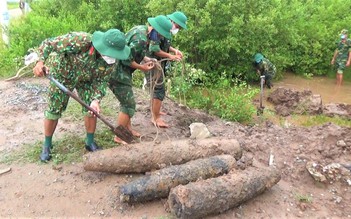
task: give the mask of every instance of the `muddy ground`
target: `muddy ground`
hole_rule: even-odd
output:
[[[238,218],[351,218],[351,186],[344,180],[318,182],[312,178],[306,168],[307,162],[311,161],[323,165],[334,163],[351,164],[351,129],[330,124],[314,127],[298,127],[290,123],[277,124],[273,121],[263,121],[256,117],[257,125],[246,126],[233,122],[227,122],[197,110],[190,110],[168,99],[164,103],[163,111],[168,113],[163,117],[172,127],[168,129],[156,129],[150,121],[148,94],[141,90],[137,90],[137,112],[133,120],[134,128],[144,135],[143,141],[162,141],[172,139],[188,138],[190,134],[189,125],[193,122],[201,122],[206,124],[212,136],[237,139],[244,149],[243,158],[251,158],[268,165],[270,154],[274,155],[275,166],[281,171],[282,178],[278,184],[261,195],[244,203],[238,207],[218,215],[208,216],[213,219]],[[0,217],[50,218],[54,217],[75,218],[174,218],[166,209],[166,199],[139,204],[130,205],[119,202],[118,191],[119,186],[141,175],[114,174],[84,171],[82,163],[74,163],[66,165],[43,164],[39,162],[20,164],[0,164],[0,170],[11,168],[9,172],[0,175]],[[22,145],[43,139],[43,110],[46,104],[43,97],[47,80],[35,78],[26,78],[10,82],[0,81],[0,100],[2,108],[0,116],[0,155],[15,150],[20,150]],[[83,123],[63,118],[59,123],[55,136],[56,140],[67,133],[75,133],[83,138],[85,136]],[[99,128],[104,127],[103,123],[99,122]],[[114,121],[114,117],[110,115],[109,120]]]

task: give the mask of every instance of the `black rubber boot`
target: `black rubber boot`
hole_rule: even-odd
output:
[[[273,86],[273,84],[269,81],[267,81],[266,85],[268,89],[271,89]]]
[[[90,151],[91,152],[97,151],[102,149],[94,142],[90,145],[85,144],[87,145],[85,145],[86,150]]]
[[[51,159],[50,148],[51,147],[47,147],[43,146],[43,149],[41,154],[40,155],[40,160],[43,162],[47,162]]]

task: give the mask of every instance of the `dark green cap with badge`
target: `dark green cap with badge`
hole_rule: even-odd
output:
[[[170,31],[172,27],[173,26],[171,22],[167,17],[163,15],[160,15],[153,18],[153,17],[148,18],[147,20],[154,29],[160,34],[165,37],[169,39],[171,39],[171,35]]]
[[[121,60],[124,60],[128,58],[130,54],[130,49],[126,44],[126,39],[124,33],[117,29],[111,29],[105,32],[97,31],[93,32],[92,41],[93,45],[100,54],[106,56]]]
[[[186,22],[187,22],[187,18],[183,12],[177,11],[171,14],[167,15],[167,17],[177,24],[184,29],[187,29]]]
[[[260,63],[261,61],[264,57],[261,53],[256,53],[254,57],[254,61],[257,63]]]

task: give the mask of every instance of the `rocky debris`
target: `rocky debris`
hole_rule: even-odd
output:
[[[323,110],[323,114],[331,117],[338,116],[345,117],[343,118],[351,119],[351,105],[342,103],[336,104],[338,103],[332,103],[324,105]]]
[[[193,123],[189,126],[191,134],[190,138],[193,139],[204,139],[210,137],[211,133],[208,130],[205,124],[201,123]]]
[[[351,173],[349,169],[338,163],[332,163],[324,166],[315,162],[311,161],[306,163],[306,168],[311,175],[316,181],[321,182],[326,182],[333,183],[338,181],[342,181],[347,183],[350,187],[351,185]]]
[[[283,116],[287,116],[291,114],[321,114],[323,109],[322,104],[322,100],[320,95],[315,95],[309,90],[305,90],[301,92],[290,89],[280,87],[275,90],[268,96],[267,100],[275,105],[275,109],[277,114]]]
[[[45,106],[47,102],[46,103],[45,95],[44,95],[47,91],[47,87],[39,84],[34,84],[25,82],[21,82],[14,85],[19,89],[7,96],[2,98],[6,99],[5,105],[11,105],[16,106],[20,108],[28,108],[31,110],[36,110],[41,107]]]
[[[318,94],[312,94],[312,91],[306,90],[301,92],[290,89],[279,87],[268,96],[267,100],[272,103],[277,114],[283,116],[288,116],[292,114],[311,114],[309,115],[323,114],[330,117],[339,116],[347,119],[351,119],[351,105],[342,103],[332,103],[324,105],[322,103],[322,97]]]

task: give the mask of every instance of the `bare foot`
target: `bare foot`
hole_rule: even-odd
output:
[[[130,129],[129,131],[131,132],[134,137],[138,137],[138,139],[141,135],[141,134],[134,130]]]
[[[114,142],[116,142],[116,143],[125,145],[128,143],[124,141],[123,140],[116,136],[114,138]]]
[[[155,120],[150,121],[156,126],[162,128],[167,128],[170,126],[168,124],[164,122],[161,118],[159,118]]]
[[[167,115],[167,113],[165,112],[160,111],[159,114],[162,115]]]

